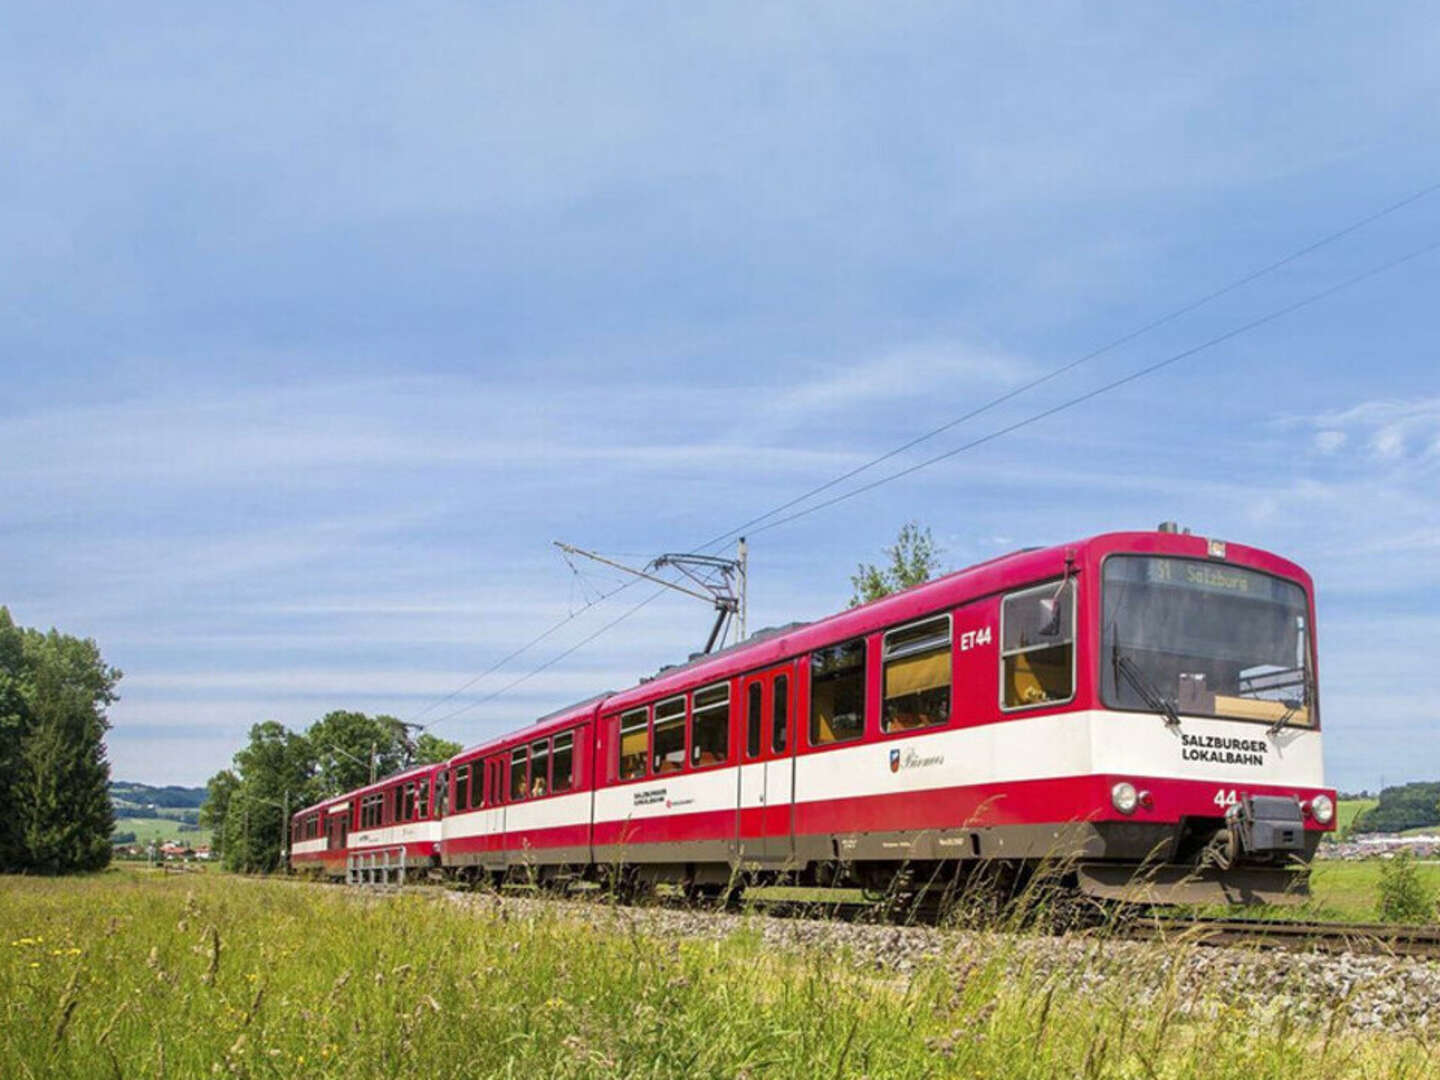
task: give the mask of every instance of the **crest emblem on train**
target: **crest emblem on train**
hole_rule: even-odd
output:
[[[892,773],[899,771],[901,758],[900,749],[891,749],[889,755],[889,766]]]

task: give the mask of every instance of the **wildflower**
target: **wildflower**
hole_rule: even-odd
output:
[[[38,962],[33,961],[29,963],[29,967],[33,969],[34,968],[38,968],[42,965]]]

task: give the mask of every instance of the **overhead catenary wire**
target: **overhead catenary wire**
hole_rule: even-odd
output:
[[[1145,335],[1287,266],[1440,190],[1440,182],[1436,182],[1321,237],[1275,260],[1140,326],[1077,358],[1040,375],[991,399],[983,404],[789,500],[708,541],[695,550],[705,550],[747,532],[765,531],[755,526],[929,440]]]
[[[699,545],[694,550],[712,549],[745,532],[762,532],[848,499],[998,437],[1105,392],[1274,319],[1402,262],[1422,254],[1423,250],[1326,291],[1166,360],[1024,421],[1002,428],[953,450],[773,522],[766,521],[929,440],[1213,302],[1287,266],[1440,190],[1440,181],[1428,185],[1154,319],[1089,352],[997,396],[963,414],[845,472]],[[636,583],[628,580],[566,616],[457,688],[413,714],[410,723],[461,694],[599,604]]]
[[[1346,289],[1439,249],[1440,241],[1434,241],[1409,252],[1231,329],[1200,344],[1181,351],[970,441],[856,488],[755,528],[751,532],[760,533],[794,521],[914,473],[1012,432],[1060,413],[1288,315]]]
[[[1370,268],[1206,340],[1197,345],[1173,354],[954,448],[836,496],[750,530],[757,533],[779,527],[907,476],[1081,404],[1229,341],[1361,283],[1440,249],[1440,239]],[[504,687],[481,699],[463,706],[431,722],[432,726],[493,700],[564,659],[626,619],[665,592],[662,588],[579,642]],[[621,591],[623,585],[607,595]]]

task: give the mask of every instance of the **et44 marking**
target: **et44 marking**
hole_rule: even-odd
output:
[[[1237,804],[1239,800],[1236,789],[1226,789],[1222,788],[1217,790],[1212,801],[1218,807],[1224,809]]]
[[[965,631],[959,636],[960,650],[966,651],[979,646],[989,645],[992,641],[992,630],[988,625],[976,630]]]

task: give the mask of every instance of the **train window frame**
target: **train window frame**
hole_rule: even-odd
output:
[[[644,705],[624,711],[613,717],[615,736],[615,776],[618,783],[645,779],[649,774],[651,738],[650,727],[650,706]],[[628,756],[638,760],[638,771],[625,772],[625,765],[627,756],[624,752],[625,736],[639,733],[643,735],[644,741],[640,749]]]
[[[745,760],[756,760],[760,758],[764,749],[763,730],[764,726],[763,703],[764,678],[755,678],[746,684],[746,737]]]
[[[555,795],[573,791],[576,783],[575,768],[575,758],[576,730],[569,730],[556,734],[552,739],[551,770],[551,790]],[[561,787],[559,765],[562,754],[566,754],[567,768],[565,775],[565,785]]]
[[[688,758],[688,694],[682,693],[655,702],[651,710],[650,744],[649,748],[651,776],[671,775],[685,770]],[[679,759],[671,759],[675,749],[667,750],[663,761],[659,752],[659,736],[662,723],[666,729],[665,734],[669,736],[671,728],[678,728],[680,734]],[[662,718],[661,711],[677,705],[679,712],[668,712]],[[674,767],[662,769],[662,765],[670,765]]]
[[[808,745],[811,750],[818,750],[863,741],[867,729],[871,686],[870,673],[870,635],[866,634],[812,650],[808,662],[810,694],[807,730]],[[860,705],[859,724],[853,733],[842,736],[835,732],[833,716],[830,722],[832,738],[823,740],[819,738],[819,718],[816,711],[818,700],[815,690],[815,667],[818,659],[824,654],[841,650],[858,645],[860,652]]]
[[[733,691],[730,678],[692,690],[690,694],[689,713],[687,728],[688,751],[687,756],[688,766],[694,771],[729,765],[731,759],[730,732],[732,721]],[[701,722],[708,724],[715,723],[712,714],[723,708],[724,720],[717,726],[725,752],[716,760],[702,763],[698,758],[702,751],[700,733]],[[717,691],[723,691],[723,700],[715,700],[700,704],[701,695],[711,694]]]
[[[506,791],[507,802],[524,801],[528,796],[530,762],[529,747],[527,743],[511,749],[504,757],[507,763],[506,776]],[[520,783],[517,788],[516,765],[523,765],[522,771],[519,775]]]
[[[431,786],[429,775],[419,779],[416,783],[416,806],[417,820],[424,820],[429,818]]]
[[[533,799],[551,795],[550,780],[551,740],[547,737],[530,742],[529,797]],[[539,766],[541,775],[537,775],[537,765]]]
[[[882,633],[880,653],[880,703],[879,726],[882,735],[897,736],[935,731],[949,726],[954,719],[955,672],[953,613],[948,611],[923,617],[886,630]],[[948,667],[947,696],[945,715],[942,719],[906,727],[891,726],[887,712],[887,677],[889,665],[916,656],[943,652]],[[892,652],[891,637],[896,635],[942,621],[945,627],[943,639],[938,636],[899,646]]]
[[[776,673],[771,680],[771,754],[781,755],[788,752],[789,743],[788,736],[791,726],[791,675],[789,669]]]
[[[997,647],[997,667],[998,675],[997,700],[1000,711],[1007,714],[1063,706],[1074,702],[1077,696],[1080,608],[1081,601],[1078,580],[1072,573],[1062,577],[1003,593],[999,598],[999,627]],[[1066,588],[1071,590],[1069,609],[1070,617],[1070,654],[1069,693],[1067,697],[1010,705],[1006,704],[1006,662],[1010,657],[1062,646],[1067,642],[1029,646],[1010,650],[1006,650],[1006,610],[1010,602],[1035,594],[1051,593],[1057,596]]]
[[[455,813],[460,813],[470,809],[470,797],[469,792],[471,768],[468,762],[455,767],[453,774],[454,795],[453,804]]]

